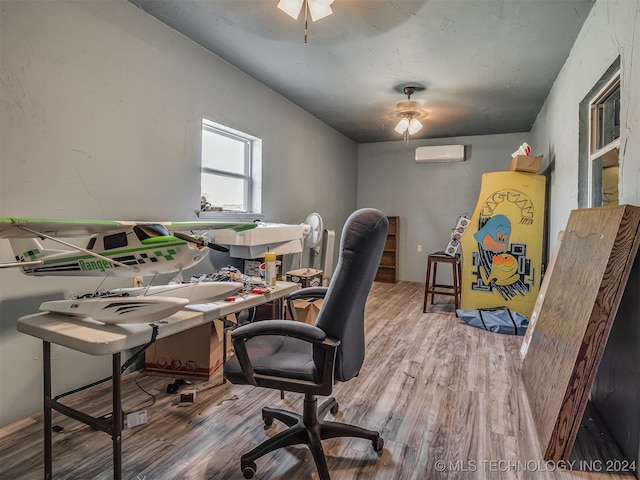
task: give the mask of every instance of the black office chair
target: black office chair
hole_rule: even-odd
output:
[[[341,239],[339,260],[314,326],[289,320],[267,320],[242,326],[233,331],[231,335],[236,355],[227,361],[224,368],[225,377],[233,384],[246,384],[279,390],[304,393],[303,414],[299,415],[287,411],[266,407],[261,411],[265,426],[270,426],[275,418],[286,424],[289,428],[277,434],[241,457],[241,468],[245,478],[252,478],[256,472],[256,459],[274,450],[292,445],[305,444],[310,448],[321,480],[331,480],[320,440],[338,437],[358,437],[370,440],[376,453],[382,451],[384,443],[378,432],[351,425],[322,420],[327,411],[337,414],[338,404],[333,397],[329,398],[318,408],[316,395],[330,396],[335,381],[345,382],[358,375],[364,359],[365,350],[364,317],[365,303],[379,265],[388,229],[388,221],[382,212],[374,209],[361,209],[351,214],[345,224]]]

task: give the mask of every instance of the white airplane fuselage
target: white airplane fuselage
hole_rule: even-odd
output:
[[[126,277],[150,275],[175,272],[188,268],[202,261],[207,255],[209,250],[171,235],[152,237],[141,240],[131,231],[124,231],[119,234],[93,235],[85,249],[101,257],[73,250],[56,250],[44,249],[36,239],[10,239],[17,261],[33,262],[40,261],[41,263],[20,267],[24,274],[36,276],[67,276]],[[112,263],[108,259],[124,264],[123,266]]]

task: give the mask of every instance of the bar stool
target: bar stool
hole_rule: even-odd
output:
[[[456,311],[459,307],[460,297],[461,269],[460,254],[457,254],[453,257],[442,252],[437,252],[428,255],[425,287],[423,307],[423,313],[426,313],[428,295],[431,294],[431,305],[434,301],[434,294],[454,296],[454,303]],[[437,284],[437,271],[438,263],[443,263],[451,265],[453,281],[453,285],[441,284]]]

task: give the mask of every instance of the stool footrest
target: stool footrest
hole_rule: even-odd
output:
[[[446,285],[434,284],[429,288],[427,293],[432,293],[445,295],[449,295],[451,296],[456,294],[456,288],[452,285]],[[443,289],[447,289],[443,291],[438,291]]]

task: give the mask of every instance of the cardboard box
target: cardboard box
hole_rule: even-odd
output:
[[[519,156],[513,157],[507,169],[509,171],[516,171],[532,173],[537,173],[540,171],[543,155],[541,155],[534,157],[533,156],[517,155]]]
[[[322,285],[322,275],[323,271],[309,268],[294,270],[287,272],[286,277],[286,281],[297,283],[302,288]]]
[[[282,299],[277,299],[270,302],[264,303],[255,307],[255,314],[254,321],[266,320],[273,319],[282,319],[282,305],[283,307]]]
[[[224,329],[221,321],[214,321],[158,340],[145,351],[145,371],[150,374],[160,375],[190,379],[209,380],[211,376],[222,368],[223,341]],[[226,332],[227,336],[227,359],[234,353],[229,336],[230,332]]]
[[[295,313],[297,320],[308,324],[315,324],[315,322],[323,302],[322,298],[313,300],[296,300],[292,301],[292,305],[295,310]],[[290,319],[289,310],[285,309],[287,319]]]

